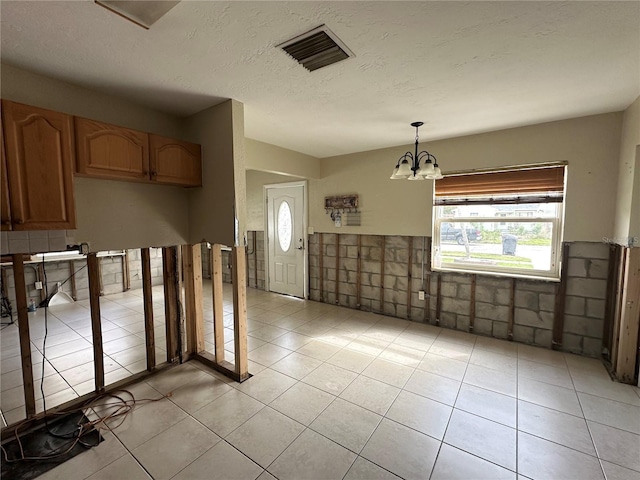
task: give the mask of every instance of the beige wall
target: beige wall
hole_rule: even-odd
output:
[[[640,237],[640,104],[640,96],[633,104],[628,107],[624,113],[623,119],[619,161],[617,200],[615,219],[615,242],[627,245],[629,237]]]
[[[569,241],[599,241],[613,234],[622,113],[611,113],[444,140],[421,144],[437,157],[444,172],[459,170],[561,161],[569,161],[568,173],[564,240]],[[390,181],[389,177],[398,158],[413,146],[403,146],[322,159],[322,179],[310,181],[309,196],[310,226],[319,232],[329,232],[398,235],[431,235],[432,205],[432,182]],[[324,196],[359,193],[362,226],[335,228],[323,208]]]
[[[288,182],[297,180],[292,177],[270,173],[250,170],[246,172],[246,185],[247,221],[247,230],[264,231],[265,227],[264,222],[264,205],[263,186],[269,184],[275,184]]]
[[[246,153],[246,165],[247,169],[292,176],[303,178],[320,178],[320,159],[307,155],[270,144],[247,138],[245,139]]]
[[[190,230],[188,235],[192,244],[205,241],[231,246],[235,245],[235,220],[237,215],[239,225],[240,239],[242,245],[246,226],[245,186],[244,143],[244,133],[242,104],[233,100],[229,100],[205,110],[189,118],[187,128],[191,138],[202,146],[203,187],[191,191],[189,201]]]
[[[172,245],[185,243],[188,237],[187,189],[165,186],[80,178],[75,179],[75,197],[77,213],[77,230],[68,230],[69,243],[89,242],[92,251]],[[1,94],[2,98],[140,130],[183,139],[183,122],[178,118],[70,84],[38,75],[7,65],[2,65],[1,76]]]

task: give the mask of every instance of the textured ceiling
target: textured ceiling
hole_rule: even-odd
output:
[[[414,131],[408,124],[418,119],[425,122],[420,135],[424,141],[625,109],[640,93],[640,2],[344,2],[305,1],[299,2],[202,2],[183,0],[147,31],[88,1],[1,1],[1,61],[183,116],[192,114],[230,97],[245,104],[245,133],[249,137],[320,157],[412,143]],[[273,46],[325,23],[357,56],[311,73]]]

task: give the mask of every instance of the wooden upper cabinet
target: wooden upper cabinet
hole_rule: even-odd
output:
[[[76,146],[76,172],[81,175],[95,177],[137,181],[149,181],[149,141],[147,133],[141,132],[96,121],[75,117]]]
[[[2,231],[11,230],[11,218],[9,204],[9,187],[7,175],[7,171],[4,142],[4,136],[1,131],[2,130],[1,123],[1,113],[0,116],[0,145],[1,167],[1,191],[0,193],[1,197],[0,201],[1,205],[1,219],[0,228]]]
[[[73,141],[73,120],[70,115],[3,100],[3,121],[9,186],[11,219],[13,230],[63,229],[76,229],[73,179],[74,148]]]
[[[183,186],[202,186],[201,146],[199,145],[159,136],[153,134],[149,134],[150,146],[150,157],[151,179],[159,183]]]

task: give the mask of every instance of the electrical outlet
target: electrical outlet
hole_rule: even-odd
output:
[[[39,281],[35,282],[35,288],[36,290],[40,290],[43,289],[43,283]]]
[[[83,255],[87,255],[89,252],[89,244],[85,242],[80,244],[80,251],[79,253]]]
[[[419,294],[419,300],[425,300],[425,291],[422,291],[422,290],[418,292]]]

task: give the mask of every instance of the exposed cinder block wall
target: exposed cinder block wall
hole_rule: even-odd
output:
[[[320,289],[320,255],[319,234],[309,236],[310,299],[417,321],[436,323],[437,281],[441,277],[441,308],[439,324],[446,328],[469,331],[472,275],[430,271],[427,247],[427,237],[412,237],[412,248],[409,252],[409,237],[365,235],[360,236],[360,305],[357,305],[357,280],[358,236],[351,234],[339,235],[339,264],[336,273],[336,234],[323,234],[322,258],[323,266],[323,280],[322,299]],[[603,243],[574,242],[570,245],[569,256],[565,264],[568,273],[562,348],[567,351],[594,356],[601,355],[608,262],[608,245]],[[557,282],[522,279],[515,279],[513,340],[520,342],[551,348]],[[506,339],[508,335],[508,325],[512,278],[476,274],[474,333]],[[428,290],[430,311],[425,312],[427,302],[418,297],[419,290]],[[411,285],[410,309],[407,290]],[[381,266],[384,255],[384,272]]]
[[[71,295],[71,282],[69,278],[75,271],[76,295],[76,300],[84,300],[89,298],[88,276],[86,259],[71,261],[45,262],[44,266],[45,270],[48,290],[50,294],[56,291],[57,282],[63,283],[62,290]],[[123,255],[100,257],[103,291],[105,295],[124,291]],[[25,263],[25,281],[28,299],[33,298],[36,304],[40,304],[41,292],[35,288],[35,281],[45,281],[37,275],[38,263]],[[140,250],[136,249],[128,250],[129,260],[130,284],[132,290],[142,288],[142,278]],[[162,249],[150,248],[152,282],[153,286],[163,284],[162,265]],[[12,266],[3,266],[2,269],[6,271],[7,284],[5,288],[15,313],[15,286]]]
[[[264,231],[247,231],[247,238],[246,256],[247,266],[247,286],[251,288],[256,288],[264,290],[265,286],[264,240]],[[231,283],[232,264],[231,251],[222,250],[223,282],[227,283]],[[211,279],[211,250],[203,244],[202,251],[203,277]],[[257,264],[257,278],[256,275],[256,262]],[[255,251],[254,248],[254,237],[255,239]]]

